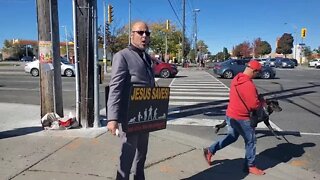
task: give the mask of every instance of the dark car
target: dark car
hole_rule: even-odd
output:
[[[25,62],[32,61],[33,61],[33,58],[30,56],[25,56],[21,58],[21,61]]]
[[[267,60],[266,58],[265,64],[266,66],[275,67],[275,63],[276,59],[274,58],[268,58]]]
[[[174,76],[178,73],[177,66],[174,64],[166,63],[154,58],[152,58],[153,64],[153,69],[155,76],[159,76],[163,78],[176,77]]]
[[[230,59],[220,63],[216,63],[213,69],[213,72],[221,77],[230,79],[237,75],[238,73],[243,72],[246,67],[249,60],[237,59]],[[271,67],[267,66],[262,66],[261,72],[258,74],[257,78],[261,78],[266,79],[274,78],[276,74],[275,70]]]
[[[295,66],[298,66],[298,62],[297,59],[289,59],[294,62]]]
[[[275,67],[288,68],[294,68],[295,66],[294,62],[287,58],[278,58],[280,59],[276,59],[275,63]]]

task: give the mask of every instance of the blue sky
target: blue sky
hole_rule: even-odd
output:
[[[198,40],[203,40],[209,47],[209,51],[215,54],[220,51],[225,47],[230,51],[234,45],[237,45],[245,41],[253,42],[253,40],[259,37],[263,40],[268,41],[271,45],[274,52],[276,38],[286,32],[292,33],[295,38],[296,36],[299,44],[301,42],[300,33],[301,28],[307,28],[307,36],[304,42],[313,49],[320,46],[320,0],[186,0],[186,36],[190,38],[193,31],[193,9],[201,9],[197,16],[198,24]],[[36,0],[0,0],[0,48],[2,48],[4,39],[11,39],[16,38],[20,39],[37,40],[37,33]],[[168,0],[131,0],[131,20],[143,20],[149,22],[163,22],[168,19],[182,29],[179,20],[182,22],[182,0],[170,0],[173,7],[178,16],[176,16],[170,5]],[[129,0],[106,0],[107,4],[112,4],[114,7],[114,23],[120,27],[128,22],[128,5]],[[58,0],[59,10],[59,25],[66,26],[68,31],[72,32],[72,0]],[[98,11],[99,25],[103,23],[103,0],[98,0]],[[62,42],[64,39],[64,29],[60,27],[60,35]]]

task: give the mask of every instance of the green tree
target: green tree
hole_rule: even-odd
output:
[[[199,40],[197,43],[197,49],[192,48],[189,52],[188,57],[190,58],[188,59],[195,60],[196,58],[196,51],[198,54],[198,52],[202,55],[208,54],[209,52],[208,47],[203,40]]]
[[[182,37],[182,32],[172,23],[169,30],[166,29],[166,22],[161,22],[159,23],[150,23],[149,26],[151,32],[151,36],[150,49],[156,54],[160,54],[164,58],[165,50],[165,41],[167,35],[167,43],[168,47],[167,52],[170,56],[170,58],[175,57],[182,57],[182,43],[181,45]],[[120,28],[118,28],[113,25],[112,30],[110,26],[106,37],[107,41],[107,51],[113,54],[122,49],[128,46],[128,39],[129,29],[127,25]],[[101,48],[103,44],[103,27],[98,28],[98,41]],[[187,56],[190,51],[191,47],[188,38],[185,38],[185,56]],[[208,47],[203,41],[199,41],[201,45],[203,52],[208,52]]]
[[[294,39],[293,41],[293,36],[291,34],[285,33],[284,33],[278,41],[276,51],[276,53],[285,55],[285,58],[287,54],[291,54],[292,53],[293,43]]]
[[[14,59],[17,60],[24,56],[26,53],[26,46],[24,45],[20,45],[17,43],[13,43],[13,41],[5,40],[4,41],[4,48],[3,46],[2,51],[8,54],[10,54],[10,59]],[[28,52],[28,54],[33,55],[32,50],[31,52],[29,48],[27,48]]]
[[[200,53],[205,54],[206,54],[210,51],[208,51],[208,47],[203,40],[199,40],[197,43],[197,46],[200,52]]]
[[[306,46],[305,48],[304,46],[303,52],[304,56],[309,60],[312,59],[312,51],[310,47],[311,46]]]
[[[179,53],[182,55],[182,48],[180,44],[181,44],[182,36],[182,32],[178,30],[174,24],[171,25],[169,30],[166,29],[166,22],[161,22],[159,23],[151,23],[149,27],[152,33],[151,34],[151,39],[150,48],[157,54],[161,54],[162,58],[165,53],[165,42],[166,36],[167,34],[168,53],[171,57],[173,56],[177,57]],[[190,49],[190,44],[189,40],[185,37],[185,56],[189,55]]]
[[[110,29],[110,25],[108,28],[107,26],[106,37],[106,48],[107,52],[111,53],[111,55],[112,55],[128,46],[128,27],[126,26],[120,27],[122,28],[116,28],[114,25],[112,29]],[[103,47],[104,39],[103,41],[104,35],[104,26],[100,26],[98,29],[98,39],[99,47]]]
[[[219,52],[215,55],[215,59],[220,60],[226,60],[224,59],[225,57],[223,52]]]
[[[317,57],[320,57],[320,45],[318,48],[313,50],[316,54]]]
[[[150,29],[152,33],[151,32],[151,37],[150,48],[155,52],[153,53],[164,55],[165,53],[165,45],[166,31],[165,24],[163,23],[154,23],[150,25]]]
[[[272,49],[271,50],[271,45],[266,41],[262,41],[261,38],[258,38],[254,40],[253,47],[254,51],[253,49],[254,55],[256,57],[260,57],[267,54],[270,54]]]
[[[223,59],[225,60],[230,58],[231,57],[230,53],[229,53],[227,48],[225,46],[223,49]]]

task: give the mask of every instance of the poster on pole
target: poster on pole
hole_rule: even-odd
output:
[[[170,87],[133,87],[129,98],[128,119],[128,126],[127,133],[149,132],[158,130],[165,129],[168,115],[168,109],[170,93]]]
[[[52,63],[53,58],[51,57],[53,56],[52,49],[52,42],[50,41],[39,41],[39,59],[40,63]]]

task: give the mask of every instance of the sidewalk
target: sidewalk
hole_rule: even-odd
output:
[[[119,138],[109,135],[106,131],[105,127],[98,128],[48,131],[43,131],[40,126],[40,107],[29,105],[0,103],[1,122],[0,135],[0,179],[31,180],[53,179],[60,180],[77,180],[114,179],[116,172],[118,159],[120,148],[120,142]],[[287,179],[320,179],[320,175],[288,164],[275,162],[269,159],[259,156],[259,161],[265,170],[267,174],[260,177],[243,173],[242,168],[244,150],[231,147],[228,147],[214,156],[214,165],[209,167],[202,157],[202,147],[211,143],[200,138],[167,130],[162,130],[151,133],[150,138],[149,151],[145,169],[146,169],[146,179],[151,180],[174,180],[183,179],[196,180],[229,179]]]

